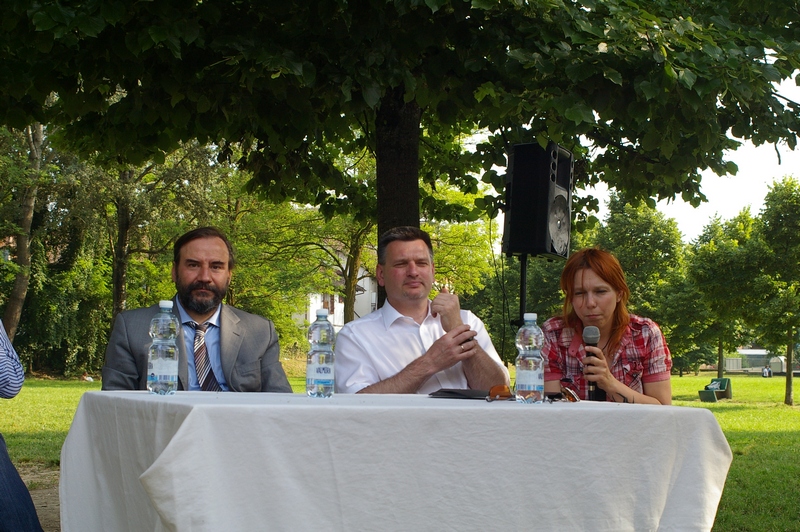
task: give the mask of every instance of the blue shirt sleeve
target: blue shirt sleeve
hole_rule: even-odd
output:
[[[24,379],[24,371],[15,350],[8,337],[1,321],[0,322],[0,397],[8,399],[15,397],[19,392],[22,386]]]

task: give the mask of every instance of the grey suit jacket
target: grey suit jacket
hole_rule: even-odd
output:
[[[278,339],[272,322],[261,317],[223,304],[220,315],[220,340],[221,362],[226,382],[231,391],[252,392],[293,392],[280,362]],[[149,335],[150,320],[158,311],[158,304],[150,307],[121,312],[116,318],[105,354],[105,364],[102,370],[102,390],[146,390],[148,348],[152,340]],[[187,356],[182,329],[178,337],[179,355],[179,390],[188,390],[188,369]],[[172,312],[179,314],[175,305]]]

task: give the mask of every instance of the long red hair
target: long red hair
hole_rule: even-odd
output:
[[[581,335],[583,330],[583,324],[575,312],[572,303],[574,295],[574,285],[576,273],[583,269],[590,269],[613,288],[620,298],[614,311],[611,336],[606,346],[615,349],[621,340],[630,321],[627,305],[630,295],[630,291],[626,282],[625,274],[617,258],[609,252],[596,247],[582,249],[572,254],[565,265],[560,278],[560,286],[565,295],[563,306],[563,318],[566,324],[574,330],[576,334]]]

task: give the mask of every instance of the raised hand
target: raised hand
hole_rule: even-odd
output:
[[[447,287],[443,287],[439,294],[433,300],[431,304],[431,312],[434,317],[441,315],[441,322],[445,332],[449,332],[456,327],[463,324],[460,313],[460,303],[457,295],[450,293]]]

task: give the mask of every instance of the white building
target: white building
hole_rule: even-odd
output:
[[[344,325],[344,299],[340,296],[332,294],[310,294],[305,314],[294,316],[296,322],[301,326],[312,323],[316,318],[316,310],[323,308],[328,310],[329,318],[337,333]],[[359,277],[362,277],[357,286],[354,309],[355,319],[365,316],[377,308],[377,301],[378,284],[374,278],[366,276],[367,272],[362,267],[359,272]]]

